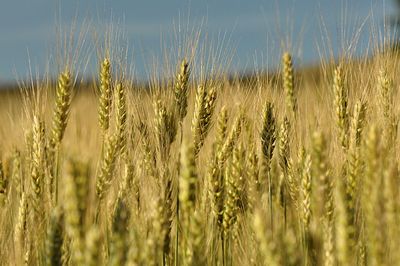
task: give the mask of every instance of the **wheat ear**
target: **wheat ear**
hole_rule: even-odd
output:
[[[334,72],[334,79],[333,86],[335,98],[334,101],[336,120],[339,132],[339,137],[340,143],[343,149],[347,149],[348,145],[348,129],[349,125],[348,102],[348,93],[347,89],[345,85],[345,79],[342,66],[339,65]]]
[[[60,74],[58,80],[56,94],[56,99],[53,117],[53,121],[52,134],[50,143],[52,148],[56,148],[56,146],[60,144],[63,138],[67,124],[70,110],[72,84],[70,72],[66,71],[61,73]]]
[[[101,253],[101,242],[102,238],[101,237],[99,228],[95,226],[92,226],[86,234],[86,238],[85,255],[84,253],[85,259],[85,265],[90,266],[95,266],[100,265],[102,256]]]
[[[44,175],[43,170],[44,172],[43,162],[45,145],[44,140],[45,136],[44,129],[44,125],[37,116],[34,116],[33,121],[32,136],[33,136],[32,140],[32,144],[31,151],[32,149],[31,158],[31,177],[33,206],[36,211],[40,211],[42,194],[44,181]]]
[[[123,199],[118,198],[116,204],[115,210],[113,215],[112,224],[112,232],[110,252],[110,264],[115,266],[120,265],[124,265],[127,260],[128,248],[129,250],[128,241],[128,227],[130,216],[130,212]]]
[[[64,226],[63,225],[63,214],[60,208],[55,208],[51,216],[50,225],[48,229],[46,244],[46,266],[58,265],[62,265],[62,250]]]
[[[192,122],[192,133],[194,142],[193,143],[196,157],[204,143],[205,139],[208,134],[211,123],[212,115],[214,111],[216,99],[216,88],[211,88],[208,92],[204,86],[199,86],[197,91],[195,105],[194,116]]]
[[[188,84],[190,73],[189,65],[187,61],[184,59],[181,63],[179,72],[176,78],[175,89],[175,103],[178,115],[178,118],[181,123],[187,114],[187,109],[188,103],[187,105],[188,91]]]
[[[273,188],[272,179],[270,171],[272,157],[275,146],[276,138],[276,121],[273,112],[273,107],[272,103],[267,102],[265,105],[263,115],[262,127],[260,135],[261,141],[261,148],[263,157],[262,158],[262,165],[264,174],[263,179],[264,177],[263,183],[267,183],[268,185],[269,206],[270,212],[270,223],[273,228],[273,211],[272,192]]]
[[[124,84],[120,81],[116,86],[116,126],[117,144],[118,150],[122,153],[120,154],[124,154],[126,147],[127,131],[126,133],[127,119],[127,114],[126,97],[126,93]]]
[[[0,157],[0,205],[2,208],[5,204],[7,199],[8,185],[8,181],[3,168],[3,164]]]
[[[283,58],[282,56],[283,66],[283,82],[284,90],[286,98],[286,105],[288,110],[292,113],[294,118],[296,116],[297,106],[297,101],[294,92],[294,80],[293,69],[292,56],[288,53],[284,53]]]
[[[380,104],[383,115],[385,122],[385,131],[386,136],[385,137],[388,141],[388,146],[392,145],[396,137],[397,131],[397,126],[398,122],[395,116],[394,111],[393,98],[393,94],[394,88],[392,79],[390,79],[385,69],[381,69],[379,73],[378,82],[378,88],[380,95]]]
[[[105,148],[104,152],[102,156],[100,168],[99,173],[97,177],[96,184],[96,193],[100,202],[103,198],[112,180],[113,175],[117,156],[117,139],[115,135],[111,135],[106,139]]]
[[[112,98],[111,64],[109,59],[105,58],[101,64],[100,69],[100,90],[99,111],[98,109],[99,117],[99,122],[100,126],[103,131],[103,133],[107,131],[109,127],[111,110]]]
[[[329,167],[328,166],[326,140],[324,136],[321,132],[315,132],[313,136],[313,163],[315,166],[315,172],[319,180],[322,197],[324,203],[323,206],[324,228],[323,237],[324,235],[324,264],[327,266],[334,266],[334,255],[333,251],[334,247],[333,238],[334,237],[333,232],[333,210],[333,183],[331,179]]]

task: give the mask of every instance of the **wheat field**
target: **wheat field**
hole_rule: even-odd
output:
[[[344,57],[336,61],[322,61],[316,69],[294,68],[291,54],[284,51],[280,70],[271,75],[259,73],[247,78],[224,76],[220,70],[224,66],[215,66],[215,73],[197,76],[192,74],[203,65],[190,54],[174,58],[166,72],[173,73],[172,78],[150,80],[147,84],[137,85],[119,60],[106,51],[98,57],[98,73],[91,82],[81,83],[70,64],[63,65],[56,82],[48,78],[20,84],[20,90],[0,92],[0,265],[314,265],[400,265],[399,242],[400,202],[397,128],[399,108],[395,103],[399,100],[398,54],[392,51],[380,51],[356,60]]]

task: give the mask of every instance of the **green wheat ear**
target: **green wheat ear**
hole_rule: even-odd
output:
[[[50,220],[50,224],[48,228],[47,238],[46,243],[46,265],[50,266],[53,265],[62,265],[62,248],[64,233],[64,219],[63,214],[60,208],[56,208],[53,212]]]
[[[267,103],[264,108],[264,112],[263,119],[261,134],[261,146],[264,162],[265,160],[266,166],[266,170],[269,171],[270,163],[272,159],[273,154],[276,142],[276,122],[275,117],[273,111],[273,107],[272,103]]]
[[[111,64],[109,58],[105,58],[101,64],[100,69],[100,90],[99,111],[98,109],[99,117],[99,122],[101,129],[105,132],[108,130],[110,122],[110,118],[112,102],[112,91],[111,68]]]

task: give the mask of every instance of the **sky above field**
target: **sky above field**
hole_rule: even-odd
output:
[[[336,57],[340,51],[346,50],[358,55],[381,39],[384,17],[394,13],[392,0],[265,0],[198,0],[194,1],[162,0],[135,1],[127,0],[70,0],[66,1],[42,0],[15,0],[2,1],[0,11],[0,83],[24,79],[29,72],[29,64],[33,73],[43,74],[47,64],[51,72],[57,69],[59,50],[55,49],[60,39],[57,25],[67,28],[76,25],[75,32],[90,28],[85,37],[85,48],[80,49],[82,59],[80,70],[82,71],[88,59],[87,73],[94,72],[96,59],[96,45],[89,46],[101,37],[110,23],[114,24],[112,32],[119,32],[124,46],[127,42],[129,65],[133,65],[137,78],[146,79],[153,59],[161,61],[163,57],[163,49],[176,51],[179,43],[177,36],[194,28],[202,33],[201,41],[205,42],[207,47],[213,47],[222,51],[221,62],[228,71],[250,71],[255,68],[273,68],[277,66],[282,49],[287,49],[293,53],[297,64],[311,64],[330,54],[331,50]],[[354,36],[359,36],[358,42],[354,42]]]

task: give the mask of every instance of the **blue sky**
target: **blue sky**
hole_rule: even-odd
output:
[[[161,42],[168,51],[171,37],[180,24],[184,29],[189,22],[190,27],[201,28],[202,33],[207,36],[211,46],[221,46],[232,58],[232,62],[227,68],[232,71],[244,71],[253,69],[256,65],[260,68],[276,67],[283,43],[287,47],[289,38],[289,48],[295,56],[297,63],[307,64],[317,62],[321,55],[317,47],[332,49],[336,56],[355,33],[360,33],[360,40],[357,45],[356,54],[361,52],[370,43],[371,27],[381,28],[384,16],[393,13],[393,5],[391,0],[249,0],[198,0],[194,1],[162,0],[135,1],[129,0],[18,0],[8,1],[2,0],[0,11],[0,83],[13,81],[17,78],[25,78],[28,72],[30,63],[34,72],[42,72],[46,63],[50,61],[50,69],[55,69],[55,44],[58,38],[56,32],[58,21],[64,26],[68,26],[75,22],[79,27],[84,21],[89,22],[91,28],[86,37],[89,44],[97,32],[100,36],[109,22],[120,25],[129,47],[129,64],[133,64],[138,78],[146,78],[146,71],[152,58],[161,60],[162,56]],[[94,53],[87,69],[95,69],[96,57]],[[220,40],[225,33],[227,39],[221,44]]]

